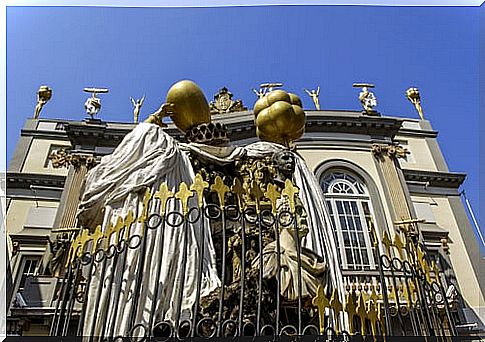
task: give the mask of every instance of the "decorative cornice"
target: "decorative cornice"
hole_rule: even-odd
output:
[[[466,174],[462,173],[450,173],[430,171],[403,169],[404,179],[405,177],[406,182],[417,182],[421,183],[426,184],[426,186],[436,187],[451,188],[455,189],[459,188],[466,178]]]
[[[37,186],[42,186],[56,188],[63,188],[65,183],[66,176],[43,174],[21,173],[11,172],[7,172],[6,178],[7,180],[7,195],[9,188],[19,188],[30,189],[30,185]]]
[[[399,145],[389,145],[377,144],[373,144],[371,150],[373,155],[377,157],[377,158],[381,158],[385,156],[387,156],[390,158],[406,158],[408,153],[409,154],[411,153],[405,148]]]

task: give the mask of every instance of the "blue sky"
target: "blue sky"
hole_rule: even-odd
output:
[[[41,113],[44,118],[84,119],[85,94],[81,90],[87,86],[108,87],[111,93],[101,96],[103,105],[100,117],[107,121],[132,121],[130,97],[147,96],[141,113],[142,119],[161,104],[169,87],[178,80],[188,78],[198,82],[210,100],[219,87],[226,86],[250,108],[256,98],[251,90],[265,81],[282,81],[286,89],[300,95],[307,109],[313,105],[302,89],[321,87],[320,101],[323,109],[359,110],[358,91],[352,87],[352,82],[365,81],[376,84],[375,92],[379,102],[378,109],[383,115],[418,117],[403,94],[409,86],[417,86],[421,92],[425,115],[440,133],[439,142],[451,171],[469,173],[464,186],[473,204],[478,210],[479,178],[479,7],[378,7],[356,6],[272,6],[268,7],[176,8],[40,7],[7,7],[7,162],[11,157],[24,120],[32,115],[36,100],[35,93],[41,83],[53,88],[53,97]]]

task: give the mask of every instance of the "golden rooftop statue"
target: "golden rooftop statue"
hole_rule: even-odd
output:
[[[40,86],[37,92],[37,102],[34,113],[34,119],[38,119],[41,111],[44,105],[51,99],[52,95],[52,89],[45,85],[41,85],[43,86]]]
[[[320,86],[318,86],[316,91],[314,90],[309,91],[309,90],[305,88],[304,90],[312,99],[314,103],[316,110],[320,110],[319,96],[320,90]]]
[[[420,94],[418,88],[414,87],[410,87],[406,92],[406,96],[409,101],[414,105],[422,121],[423,119],[424,121],[424,114],[422,109],[421,102]]]
[[[305,114],[302,108],[302,104],[300,99],[297,95],[280,90],[275,90],[268,93],[257,101],[254,106],[255,123],[257,136],[262,140],[281,144],[289,148],[291,143],[299,138],[303,135],[305,127]]]

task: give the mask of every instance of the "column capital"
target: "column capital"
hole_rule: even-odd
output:
[[[64,148],[59,150],[52,153],[48,158],[51,159],[53,167],[56,168],[68,167],[71,165],[78,169],[81,165],[85,165],[89,169],[95,166],[99,163],[99,159],[94,156],[90,154],[73,153],[69,150]]]

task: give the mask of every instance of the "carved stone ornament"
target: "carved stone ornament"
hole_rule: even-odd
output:
[[[54,168],[68,167],[71,165],[77,168],[84,164],[89,169],[97,165],[98,161],[97,161],[96,157],[89,155],[71,154],[69,150],[65,149],[61,149],[53,152],[49,157],[51,161]]]
[[[232,99],[233,95],[226,87],[222,87],[219,91],[214,97],[214,100],[210,102],[210,108],[211,114],[221,114],[225,113],[243,111],[248,109],[244,105],[240,99],[235,101]]]
[[[399,145],[389,145],[373,144],[372,147],[372,152],[374,156],[379,157],[387,156],[391,158],[406,158],[409,153],[410,155],[410,152],[405,148]]]

